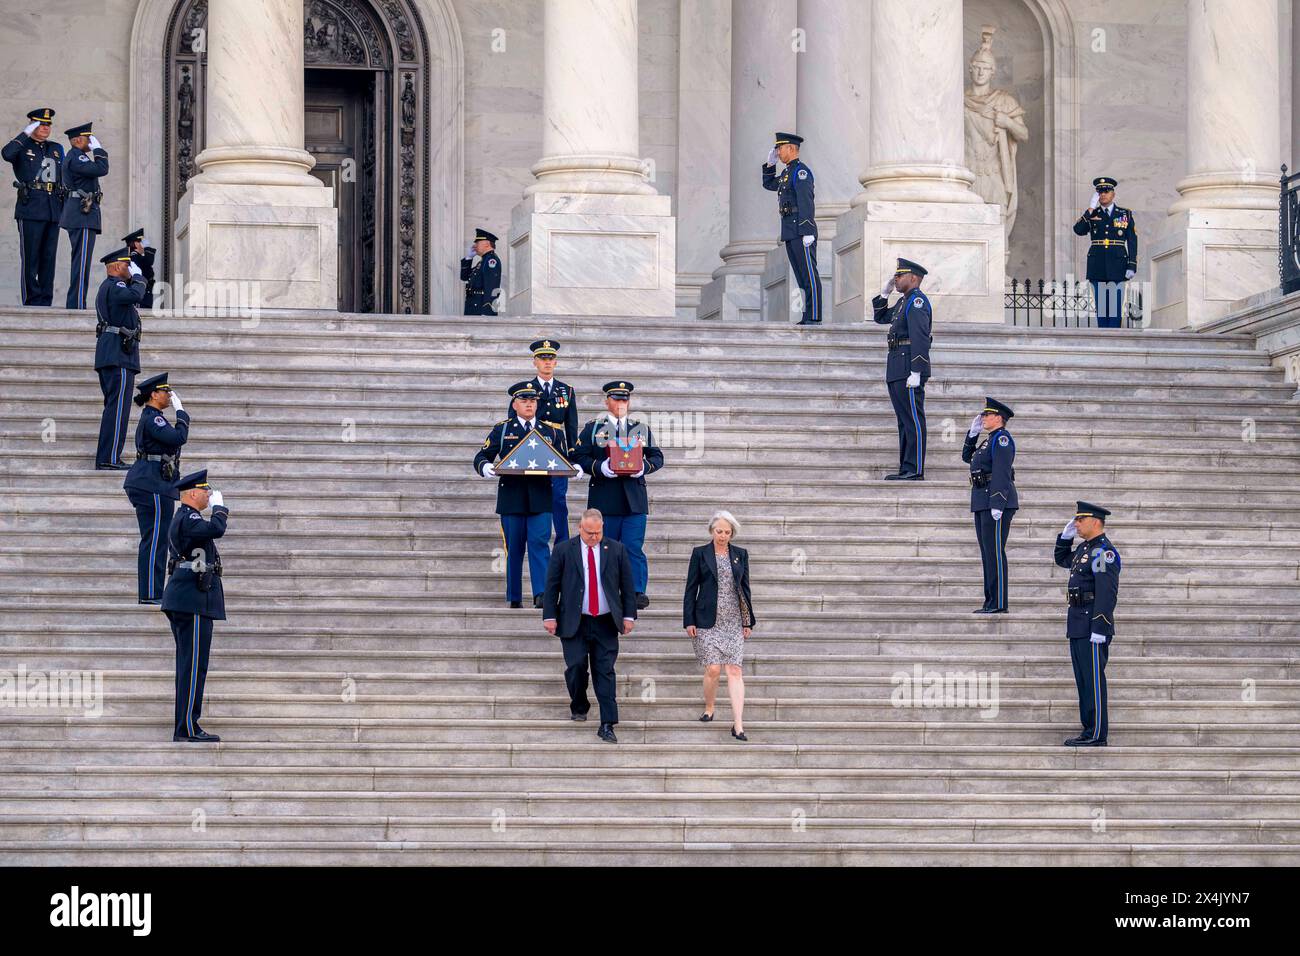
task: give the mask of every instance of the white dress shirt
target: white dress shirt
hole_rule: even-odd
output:
[[[582,605],[582,614],[589,615],[589,597],[587,591],[588,581],[590,572],[588,562],[594,559],[595,563],[598,597],[598,605],[599,615],[610,614],[610,609],[604,593],[601,581],[601,564],[600,560],[601,550],[599,543],[594,549],[582,542],[580,546],[582,557],[582,580],[583,584]]]

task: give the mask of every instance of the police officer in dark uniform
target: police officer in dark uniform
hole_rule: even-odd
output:
[[[1018,497],[1014,481],[1015,443],[1005,425],[1014,413],[1011,408],[989,396],[984,408],[972,421],[962,452],[962,460],[970,464],[971,506],[983,565],[984,605],[974,613],[1008,613],[1008,580],[1006,544],[1012,519],[1018,508]],[[986,428],[989,434],[982,442],[978,439]]]
[[[928,270],[911,260],[898,258],[896,271],[873,301],[875,323],[889,325],[886,380],[898,427],[900,459],[899,471],[885,476],[887,480],[923,480],[927,437],[924,403],[924,387],[931,374],[932,306],[919,287]],[[903,294],[891,308],[887,297],[894,289]]]
[[[1063,742],[1067,746],[1106,746],[1108,734],[1106,672],[1109,647],[1114,635],[1114,619],[1121,567],[1120,553],[1105,535],[1104,526],[1109,510],[1078,500],[1076,515],[1066,526],[1055,544],[1054,559],[1057,565],[1070,571],[1067,589],[1067,634],[1080,705],[1082,734]],[[1075,548],[1076,536],[1085,540]]]
[[[214,541],[225,535],[229,511],[220,492],[210,487],[205,469],[184,477],[175,486],[182,504],[172,520],[168,534],[169,558],[169,577],[161,605],[170,623],[177,648],[174,741],[217,742],[221,739],[203,730],[199,723],[213,630],[213,620],[226,620],[222,582],[222,563]],[[211,504],[211,517],[205,520],[200,512]]]
[[[87,123],[65,131],[72,148],[67,151],[63,166],[63,184],[68,192],[60,216],[60,226],[69,232],[72,247],[70,285],[66,300],[67,309],[85,309],[95,236],[101,231],[101,200],[100,179],[109,173],[108,155],[92,132],[92,123]]]
[[[146,292],[141,304],[141,308],[151,308],[153,304],[153,292],[155,277],[155,267],[156,249],[148,244],[144,237],[144,230],[141,228],[121,239],[131,254],[131,262],[139,267],[146,284]]]
[[[497,315],[495,303],[502,288],[502,274],[500,258],[495,251],[496,236],[480,228],[476,230],[476,237],[468,248],[466,257],[461,260],[460,278],[466,283],[464,315]]]
[[[62,184],[63,146],[49,140],[54,110],[41,107],[28,113],[29,124],[0,151],[0,156],[13,167],[14,185],[18,192],[14,214],[18,224],[19,234],[21,301],[23,305],[51,306],[59,226],[65,190]]]
[[[818,232],[815,219],[814,180],[812,170],[798,157],[803,138],[794,134],[777,132],[775,144],[762,168],[763,188],[778,193],[778,207],[781,218],[780,238],[783,242],[798,285],[803,295],[803,316],[797,325],[812,325],[821,323],[821,294],[816,261],[816,243]],[[776,172],[777,159],[786,166],[779,177]]]
[[[1093,180],[1095,191],[1090,205],[1080,216],[1073,228],[1076,235],[1092,237],[1088,252],[1086,277],[1092,285],[1096,307],[1098,328],[1119,328],[1121,324],[1125,283],[1136,275],[1138,240],[1133,212],[1114,203],[1116,179],[1103,176]]]
[[[537,374],[530,383],[538,392],[538,417],[545,422],[563,427],[569,449],[576,447],[578,435],[577,400],[576,392],[572,387],[554,378],[560,343],[552,338],[533,342],[530,346]],[[553,499],[552,508],[556,545],[569,538],[567,498],[569,478],[554,475],[551,479]]]
[[[138,556],[138,601],[142,604],[161,604],[167,552],[163,539],[170,529],[177,494],[176,483],[179,479],[180,449],[187,442],[190,420],[179,396],[168,384],[168,373],[164,372],[140,382],[133,402],[142,409],[135,436],[136,458],[125,479],[123,486],[135,511],[141,535]],[[169,423],[162,412],[170,406],[175,409],[176,425]]]
[[[140,371],[139,355],[140,319],[137,307],[144,297],[145,284],[138,267],[131,262],[129,250],[120,249],[100,259],[107,267],[107,275],[99,287],[96,298],[97,334],[95,364],[104,398],[96,461],[96,469],[122,470],[128,467],[120,461],[126,438],[129,409],[127,396],[133,391],[134,375]]]
[[[627,550],[632,565],[637,609],[648,608],[648,562],[643,548],[649,509],[645,477],[664,467],[664,453],[655,445],[652,432],[648,425],[628,417],[630,396],[634,388],[633,383],[623,380],[607,383],[603,386],[606,402],[607,414],[586,424],[580,432],[572,463],[591,476],[587,507],[599,510],[604,517],[604,533],[609,538],[620,542]],[[628,475],[615,474],[609,463],[611,447],[616,444],[629,445],[638,440],[642,443],[643,466],[640,472]]]
[[[508,389],[512,402],[513,415],[495,425],[474,458],[474,469],[481,477],[498,479],[496,513],[500,516],[507,559],[507,600],[512,608],[522,608],[522,564],[526,546],[534,607],[541,608],[550,553],[549,544],[552,519],[552,490],[550,477],[546,475],[515,475],[495,472],[494,464],[505,459],[536,428],[563,457],[570,455],[563,426],[541,420],[537,414],[539,394],[532,382],[520,382]],[[538,441],[537,460],[542,468],[550,463],[541,457],[547,453],[543,444]]]

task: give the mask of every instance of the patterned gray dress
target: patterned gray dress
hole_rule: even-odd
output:
[[[740,605],[730,562],[723,557],[718,559],[718,602],[715,626],[708,628],[698,628],[693,643],[697,661],[701,666],[713,664],[742,664],[744,640]]]

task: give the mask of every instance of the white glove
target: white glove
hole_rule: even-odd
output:
[[[881,290],[881,296],[887,298],[891,291],[893,291],[896,277],[891,275]]]
[[[766,161],[766,165],[775,165],[777,161],[777,152],[774,146],[769,152]]]
[[[178,394],[175,390],[170,391],[171,399],[171,407],[177,411],[182,411],[184,410],[182,402]]]
[[[497,477],[495,471],[494,466],[490,463],[485,463],[482,469],[482,477],[487,478],[493,478]]]
[[[1076,519],[1071,519],[1066,525],[1061,533],[1061,537],[1071,539],[1075,538],[1078,533]]]
[[[92,135],[89,138],[89,146],[91,150],[101,149],[102,147],[96,136]]]
[[[1003,511],[999,509],[991,509],[991,515],[993,520],[998,521],[1002,517]]]
[[[916,388],[920,386],[921,382],[921,377],[919,372],[912,372],[908,377],[906,381],[906,388]]]
[[[471,242],[467,247],[466,258],[472,259],[475,255],[475,243]]]
[[[611,470],[608,459],[606,459],[601,462],[600,469],[602,474],[609,478],[614,478],[619,477]]]
[[[219,490],[213,490],[210,495],[209,506],[214,508],[224,506],[224,500],[222,494]]]
[[[1104,635],[1093,632],[1090,638],[1091,642],[1095,644],[1104,644],[1108,638]]]
[[[806,247],[810,247],[814,242],[816,237],[810,235],[806,235],[802,237],[803,245]]]
[[[128,264],[129,274],[134,277],[142,277],[143,275],[142,269],[133,261]]]
[[[1125,275],[1125,280],[1131,280],[1135,275],[1135,270],[1131,269],[1127,269]]]
[[[33,132],[35,131],[39,124],[34,121],[22,129],[24,134],[30,137]]]
[[[977,413],[974,417],[968,432],[968,436],[973,438],[980,434],[983,430],[982,417],[983,419],[982,413]]]
[[[644,464],[636,473],[629,477],[638,478],[644,476],[645,472]]]
[[[1095,209],[1100,205],[1100,200],[1099,193],[1095,191],[1092,196],[1089,206],[1089,210]]]
[[[142,238],[140,241],[143,248],[150,248],[151,244],[147,238]]]

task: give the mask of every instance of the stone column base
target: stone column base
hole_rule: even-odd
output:
[[[762,316],[762,295],[761,276],[756,274],[726,273],[716,277],[701,289],[697,318],[708,320],[737,321],[758,321]]]
[[[512,212],[504,297],[510,314],[595,315],[670,317],[675,316],[675,224],[669,196],[612,194],[566,194],[539,191],[528,195]]]
[[[1195,328],[1228,315],[1233,303],[1281,284],[1278,272],[1278,231],[1276,210],[1211,209],[1191,209],[1170,215],[1158,237],[1151,244],[1151,295],[1147,311],[1148,325],[1162,328]]]
[[[337,216],[331,189],[323,185],[296,186],[207,183],[200,177],[191,181],[180,203],[176,225],[176,277],[182,284],[169,304],[212,308],[227,307],[235,303],[264,307],[338,310],[338,251]]]
[[[766,255],[764,269],[761,278],[761,316],[764,321],[787,323],[793,324],[801,320],[803,312],[799,288],[783,243]],[[820,240],[817,244],[818,250],[818,270],[820,274],[820,289],[822,297],[822,319],[825,324],[834,320],[829,297],[832,291],[832,280],[826,259],[830,257],[832,246]]]
[[[825,302],[839,324],[873,319],[872,299],[895,269],[897,257],[912,259],[930,270],[922,288],[933,302],[938,322],[1004,322],[1004,238],[999,207],[991,204],[938,203],[897,201],[867,201],[850,209],[838,219],[832,251],[833,295]]]

